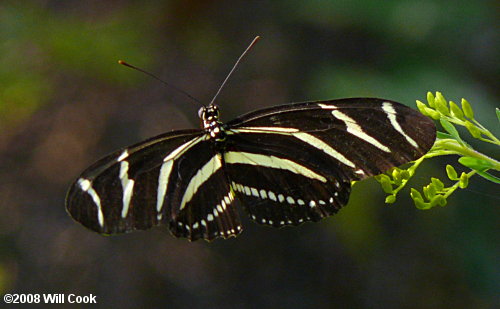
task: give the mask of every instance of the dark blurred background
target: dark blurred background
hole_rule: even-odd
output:
[[[500,70],[499,7],[496,1],[417,0],[385,1],[278,0],[274,1],[55,1],[4,1],[0,2],[0,293],[68,293],[97,295],[98,307],[243,308],[493,308],[500,306],[499,229],[499,189],[482,178],[474,178],[469,189],[455,192],[446,207],[423,211],[416,209],[405,190],[393,206],[384,205],[384,193],[373,179],[355,185],[349,205],[333,218],[295,228],[273,229],[244,221],[245,230],[237,239],[193,242],[172,237],[165,227],[114,237],[102,237],[73,222],[63,209],[66,189],[84,168],[113,150],[169,130],[198,126],[197,109],[188,99],[148,77],[116,64],[120,58],[152,72],[208,103],[232,65],[255,35],[263,37],[242,63],[218,99],[224,121],[251,110],[289,102],[357,96],[375,96],[400,101],[414,107],[416,99],[424,100],[427,91],[442,91],[447,98],[459,102],[463,96],[471,102],[480,121],[498,135],[499,127],[493,111],[500,98],[498,83]],[[444,166],[457,158],[426,162],[411,184],[420,188],[434,176],[445,178]],[[495,149],[479,144],[472,145],[491,154]]]

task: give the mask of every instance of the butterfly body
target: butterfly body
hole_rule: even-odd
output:
[[[115,152],[97,162],[82,173],[69,190],[66,202],[67,210],[73,218],[92,230],[104,234],[121,233],[165,224],[176,237],[185,237],[191,240],[235,236],[241,232],[242,228],[237,210],[238,204],[242,205],[252,220],[260,224],[278,227],[319,220],[335,213],[348,202],[352,181],[364,179],[418,158],[429,150],[435,139],[435,126],[430,119],[403,105],[392,101],[372,98],[351,98],[338,100],[297,103],[268,108],[249,113],[224,124],[219,119],[219,108],[212,104],[202,108],[199,113],[203,129],[175,131],[158,136]]]

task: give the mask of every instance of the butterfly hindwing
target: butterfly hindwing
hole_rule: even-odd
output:
[[[228,134],[224,156],[227,172],[234,191],[252,219],[258,223],[277,227],[287,225],[297,225],[307,221],[317,221],[324,217],[332,215],[347,203],[350,191],[350,179],[332,163],[328,155],[320,151],[313,151],[301,145],[301,141],[291,136],[272,134],[241,132],[234,129],[234,133]]]
[[[219,237],[226,237],[237,235],[242,229],[240,223],[239,216],[234,207],[234,195],[230,188],[223,166],[221,154],[216,149],[216,143],[212,140],[206,140],[185,152],[172,169],[172,177],[166,193],[165,202],[172,211],[169,222],[171,232],[178,237],[185,237],[191,240],[202,238],[209,240]]]
[[[185,237],[191,240],[196,240],[201,238],[209,240],[219,237],[225,238],[239,234],[242,230],[239,217],[235,207],[235,198],[234,193],[231,189],[223,170],[221,168],[211,175],[210,180],[199,187],[196,193],[183,209],[177,212],[175,217],[170,224],[170,229],[173,234],[178,237]]]

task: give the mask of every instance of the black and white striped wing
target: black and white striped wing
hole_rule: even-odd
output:
[[[99,233],[112,234],[150,228],[161,223],[169,224],[170,229],[174,235],[195,239],[200,238],[213,239],[216,235],[229,236],[238,233],[239,219],[233,210],[225,207],[220,212],[217,206],[223,201],[233,200],[227,180],[221,172],[215,173],[221,164],[216,160],[214,144],[202,130],[186,130],[168,133],[116,152],[100,160],[84,171],[68,191],[66,207],[71,216],[86,227]],[[210,187],[203,181],[207,174],[215,174]]]
[[[203,239],[211,240],[217,237],[227,238],[239,234],[242,230],[239,215],[234,205],[234,196],[223,167],[222,156],[216,149],[216,145],[213,140],[207,140],[187,151],[173,169],[170,181],[175,182],[175,187],[168,187],[165,193],[165,202],[172,211],[170,223],[170,230],[177,237],[185,237],[191,240]]]
[[[391,168],[419,158],[430,149],[435,139],[435,126],[430,119],[401,104],[386,100],[366,98],[298,103],[275,107],[250,113],[228,123],[228,144],[225,156],[228,174],[238,197],[242,200],[250,215],[256,222],[278,226],[318,220],[322,217],[330,215],[347,203],[350,189],[350,182],[382,173]]]
[[[330,164],[328,158],[320,153],[311,155],[306,148],[299,148],[299,143],[288,137],[275,138],[268,136],[257,143],[251,133],[239,133],[228,137],[227,152],[224,153],[226,168],[234,192],[243,205],[250,216],[256,222],[277,227],[287,225],[298,225],[306,221],[317,221],[324,217],[332,215],[347,203],[350,192],[350,182],[347,176]]]

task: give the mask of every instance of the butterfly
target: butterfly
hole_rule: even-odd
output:
[[[390,100],[375,98],[349,98],[335,100],[294,103],[267,108],[251,112],[226,123],[219,121],[219,108],[213,101],[199,110],[202,128],[172,131],[116,151],[98,161],[85,170],[70,187],[66,199],[66,208],[71,217],[89,229],[102,234],[113,234],[146,229],[160,225],[167,225],[174,236],[187,238],[192,241],[199,239],[211,240],[219,237],[226,238],[240,234],[242,227],[237,209],[241,205],[255,223],[276,227],[300,225],[305,222],[318,221],[335,213],[348,202],[352,182],[364,179],[417,159],[430,150],[436,137],[436,127],[431,119],[404,105]]]

